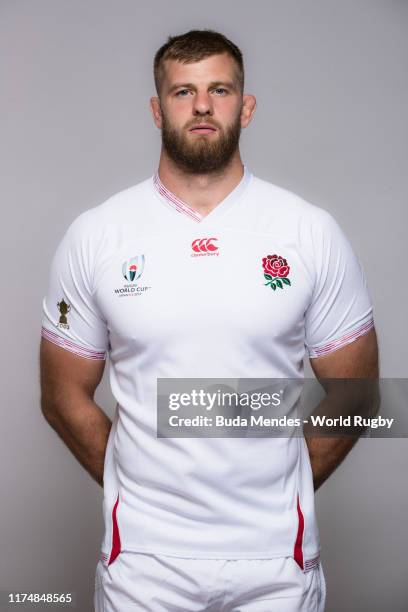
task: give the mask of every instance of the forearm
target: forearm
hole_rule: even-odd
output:
[[[314,490],[316,491],[334,471],[338,465],[342,462],[356,442],[358,438],[349,436],[340,438],[328,437],[309,437],[305,438],[309,453],[313,476]]]
[[[304,429],[305,438],[309,453],[313,475],[314,487],[316,491],[335,470],[345,458],[364,431],[364,427],[355,427],[349,428],[345,425],[337,425],[337,432],[327,425],[313,426],[309,422]],[[363,380],[359,379],[344,379],[325,381],[326,385],[330,390],[313,412],[314,416],[338,422],[341,418],[352,418],[356,416],[370,417],[378,412],[379,406],[378,383],[376,378]]]
[[[43,414],[50,425],[57,433],[79,462],[99,485],[103,486],[103,474],[105,451],[112,422],[98,405],[88,397],[81,396],[79,397],[71,397],[58,405],[43,406]]]

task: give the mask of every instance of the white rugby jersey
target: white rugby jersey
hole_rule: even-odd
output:
[[[320,551],[311,468],[305,438],[156,438],[156,378],[302,378],[305,349],[311,358],[327,354],[365,334],[373,327],[373,310],[362,268],[341,228],[329,213],[286,190],[254,176],[245,168],[240,184],[204,218],[166,189],[156,175],[107,199],[104,203],[82,213],[73,221],[58,247],[52,262],[48,292],[43,301],[42,336],[59,346],[87,359],[109,359],[110,384],[117,405],[105,455],[102,560],[109,565],[122,550],[206,558],[269,558],[292,555],[302,567],[307,567]]]

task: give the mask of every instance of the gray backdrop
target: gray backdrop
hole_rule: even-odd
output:
[[[406,78],[408,3],[402,0],[349,0],[205,1],[141,2],[129,0],[2,0],[0,7],[2,250],[2,360],[3,388],[1,446],[0,589],[73,590],[78,594],[81,612],[92,610],[93,581],[102,530],[102,493],[42,418],[39,405],[38,356],[42,298],[46,290],[51,258],[69,223],[82,211],[99,204],[110,195],[151,175],[157,166],[160,138],[149,115],[148,100],[153,91],[152,55],[168,36],[194,27],[219,29],[241,46],[246,58],[247,90],[258,95],[258,109],[253,123],[243,135],[243,159],[255,174],[295,192],[331,212],[346,231],[365,268],[374,305],[383,377],[407,377],[408,345],[406,318],[406,185],[408,88]],[[328,589],[328,612],[401,612],[408,607],[406,514],[408,509],[407,440],[361,440],[350,456],[316,495]],[[96,399],[111,415],[114,404],[104,377]]]

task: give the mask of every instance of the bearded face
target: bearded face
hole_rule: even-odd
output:
[[[196,116],[184,126],[180,128],[173,124],[162,110],[162,144],[167,154],[183,171],[193,174],[205,174],[223,170],[228,164],[238,148],[241,130],[240,109],[233,122],[234,123],[224,126],[215,121],[208,115]],[[207,128],[199,128],[204,124]]]

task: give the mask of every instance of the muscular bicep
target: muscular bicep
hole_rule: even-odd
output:
[[[310,358],[311,366],[317,378],[377,378],[379,373],[378,354],[378,346],[375,328],[372,329],[352,342],[325,355],[320,357]]]
[[[83,394],[92,399],[94,394],[102,378],[106,361],[102,359],[93,359],[82,357],[53,343],[42,337],[40,347],[40,372],[41,394],[41,405],[43,409],[50,409],[54,406],[61,404],[68,395]]]

